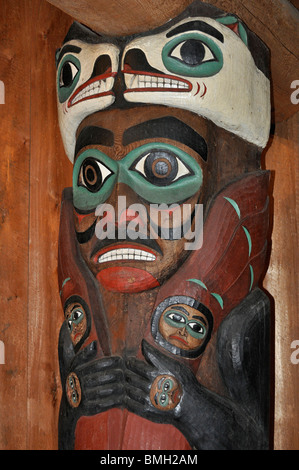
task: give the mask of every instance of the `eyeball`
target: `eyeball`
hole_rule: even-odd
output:
[[[180,35],[167,43],[162,50],[162,57],[163,63],[167,70],[173,73],[188,77],[203,77],[212,76],[219,72],[223,66],[223,54],[220,46],[215,41],[208,37],[194,32]]]
[[[99,191],[102,186],[109,176],[113,174],[111,170],[109,170],[103,163],[91,157],[86,159],[85,159],[80,168],[78,182],[78,186],[82,186],[86,187],[89,191],[94,193]]]
[[[192,174],[188,168],[174,153],[160,149],[155,149],[140,157],[135,165],[130,168],[138,172],[149,182],[158,186],[167,186],[184,176]]]
[[[61,69],[59,79],[59,83],[60,87],[67,87],[71,86],[75,78],[79,71],[78,67],[73,63],[70,61],[66,61],[63,65]]]
[[[203,42],[199,40],[195,39],[189,39],[177,45],[172,51],[170,57],[176,58],[185,64],[189,66],[197,66],[205,62],[216,59],[210,48]]]

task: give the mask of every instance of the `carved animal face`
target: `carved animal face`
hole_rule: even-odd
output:
[[[200,14],[175,21],[150,33],[127,38],[104,38],[85,29],[79,39],[71,36],[57,53],[57,92],[59,120],[66,152],[70,160],[74,160],[75,134],[80,123],[87,116],[97,111],[109,108],[119,102],[121,107],[129,107],[133,104],[160,104],[191,111],[212,121],[217,125],[260,147],[264,147],[268,139],[270,120],[269,80],[257,66],[249,48],[247,33],[241,22],[234,16],[221,16],[217,18],[202,17]]]
[[[124,94],[126,101],[137,103],[159,103],[192,111],[211,120],[217,125],[261,147],[265,145],[268,139],[269,123],[269,81],[256,66],[247,45],[247,37],[244,27],[234,16],[216,19],[195,17],[182,20],[162,32],[134,39],[125,47],[121,61],[126,87]]]
[[[66,152],[71,162],[74,158],[75,138],[75,132],[78,126],[83,119],[94,112],[107,108],[114,102],[115,98],[114,94],[112,90],[117,72],[119,60],[119,48],[112,44],[107,43],[101,44],[88,44],[76,39],[70,41],[63,46],[57,54],[57,88],[58,114],[61,132]]]

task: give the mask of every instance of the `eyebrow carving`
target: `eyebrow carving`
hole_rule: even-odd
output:
[[[73,45],[65,45],[59,50],[57,52],[58,55],[56,59],[56,65],[57,65],[65,54],[71,52],[76,53],[80,53],[82,49],[80,47]]]
[[[101,145],[111,147],[114,145],[114,136],[113,132],[107,129],[95,126],[86,126],[80,133],[77,139],[76,143],[75,152],[75,157],[79,151],[83,148],[88,145]]]
[[[167,116],[160,118],[154,119],[141,123],[126,130],[123,135],[123,145],[127,145],[140,140],[152,138],[168,138],[186,145],[194,150],[206,161],[207,159],[207,144],[203,137],[199,135],[196,131],[183,122],[176,118],[171,116]]]
[[[217,39],[223,43],[224,42],[224,38],[222,34],[222,33],[212,26],[200,20],[195,20],[178,26],[172,30],[167,33],[166,35],[168,38],[172,37],[177,34],[183,33],[189,31],[198,30],[205,33],[210,35]]]

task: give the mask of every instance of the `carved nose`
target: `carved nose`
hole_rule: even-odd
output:
[[[112,64],[110,56],[106,54],[105,54],[98,57],[95,62],[92,74],[90,78],[96,77],[112,71]]]
[[[127,70],[149,72],[156,73],[160,73],[162,72],[157,69],[153,68],[148,62],[145,54],[142,50],[138,49],[130,49],[126,54],[124,60],[124,72]]]

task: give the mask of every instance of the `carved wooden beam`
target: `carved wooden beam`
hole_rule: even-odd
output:
[[[202,1],[212,4],[219,8],[237,15],[266,43],[271,53],[271,65],[273,96],[272,111],[272,121],[279,122],[288,118],[298,111],[298,105],[294,105],[290,100],[291,92],[291,83],[298,78],[298,63],[299,21],[298,2],[282,0],[204,0]],[[113,35],[124,35],[148,30],[161,25],[181,12],[188,5],[193,2],[189,0],[174,0],[170,1],[148,0],[147,2],[118,0],[47,0],[52,4],[56,6],[77,20],[102,33]]]

